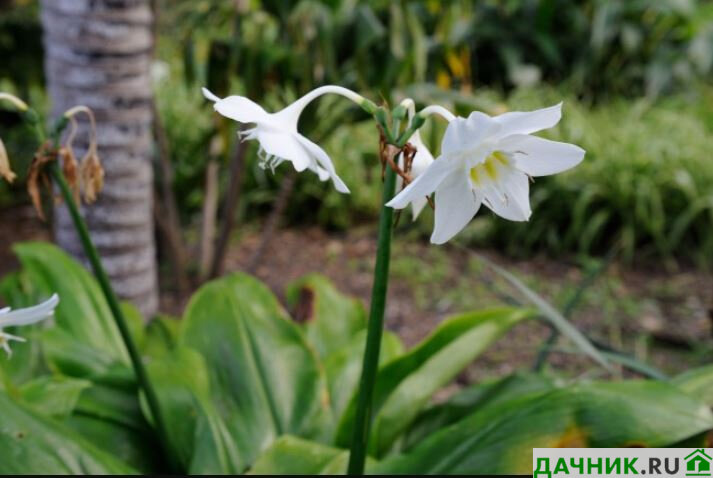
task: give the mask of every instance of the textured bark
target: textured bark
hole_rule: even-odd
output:
[[[156,260],[152,214],[153,207],[151,151],[152,147],[152,100],[150,73],[152,54],[152,14],[149,0],[42,0],[42,20],[46,55],[45,66],[49,92],[53,103],[52,112],[55,118],[72,106],[82,104],[91,108],[97,117],[99,152],[105,171],[105,187],[95,204],[81,208],[111,280],[119,296],[136,304],[147,318],[156,312],[158,303]],[[55,209],[55,237],[60,246],[78,258],[84,261],[80,244],[66,209],[60,206]],[[86,134],[80,134],[74,142],[76,156],[81,158],[87,147]],[[83,129],[88,125],[79,121]]]

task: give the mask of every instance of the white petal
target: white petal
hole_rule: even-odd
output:
[[[415,221],[422,211],[428,202],[426,197],[414,199],[411,203],[412,207],[412,220]]]
[[[326,181],[330,179],[330,176],[328,172],[323,168],[318,165],[315,164],[314,163],[310,169],[314,171],[318,176],[321,182],[322,181]]]
[[[202,87],[202,92],[205,98],[211,101],[216,102],[221,100],[220,98],[211,92],[211,91],[204,87]]]
[[[56,306],[59,302],[59,297],[55,293],[51,298],[44,302],[32,307],[11,311],[5,314],[0,317],[0,328],[15,326],[28,325],[42,320],[52,315]]]
[[[434,230],[430,241],[435,244],[443,244],[454,236],[466,226],[478,211],[482,200],[474,192],[466,172],[455,171],[441,183],[436,191],[435,202],[435,221]]]
[[[325,151],[319,146],[300,134],[296,134],[295,137],[316,161],[320,167],[328,173],[332,180],[337,191],[343,193],[349,193],[349,190],[345,183],[338,176],[331,160]]]
[[[259,123],[270,124],[279,129],[284,128],[289,130],[291,125],[282,125],[273,120],[273,116],[267,113],[261,106],[245,97],[239,96],[230,96],[215,102],[214,109],[222,115],[229,118],[242,123]],[[292,128],[297,127],[294,124]]]
[[[419,131],[416,131],[413,136],[409,139],[409,143],[417,149],[411,167],[410,175],[413,181],[426,171],[434,159],[431,153],[422,141],[420,137]],[[412,210],[412,219],[416,220],[418,216],[428,202],[425,196],[416,198],[411,202]],[[397,180],[397,191],[401,190],[403,182],[402,178],[398,175]],[[399,154],[398,163],[399,167],[403,168],[403,154]]]
[[[446,155],[476,148],[483,140],[495,134],[501,129],[501,125],[485,114],[481,112],[472,112],[467,119],[459,117],[449,122],[441,144],[441,154]]]
[[[531,211],[529,199],[529,179],[526,174],[510,166],[502,166],[498,171],[498,180],[486,184],[483,188],[483,193],[486,199],[485,204],[498,215],[506,219],[513,221],[527,221],[531,215]]]
[[[403,209],[411,202],[416,199],[423,198],[434,192],[439,185],[446,177],[450,173],[460,165],[442,158],[438,158],[418,177],[390,201],[385,205],[397,209]]]
[[[275,130],[270,128],[265,128],[257,127],[254,132],[255,136],[263,149],[268,155],[284,159],[292,162],[296,170],[300,172],[308,168],[312,165],[313,161],[310,155],[296,138],[298,135]]]
[[[528,134],[555,126],[561,120],[561,112],[562,102],[558,104],[550,107],[528,112],[510,112],[502,114],[492,119],[503,126],[501,133],[503,137],[508,135],[517,134]]]
[[[425,145],[418,139],[410,142],[416,149],[416,154],[413,160],[411,172],[411,177],[415,178],[421,175],[430,165],[434,161],[434,157]],[[414,136],[415,136],[419,133],[417,132]]]
[[[502,140],[499,144],[503,150],[512,153],[517,168],[531,176],[542,176],[554,174],[567,170],[579,164],[585,155],[585,151],[581,148],[572,144],[553,141],[529,135],[512,135]]]

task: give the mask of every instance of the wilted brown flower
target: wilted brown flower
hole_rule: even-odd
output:
[[[36,152],[29,170],[27,182],[28,193],[40,219],[45,220],[44,213],[42,209],[40,186],[45,184],[49,189],[50,185],[49,180],[44,170],[44,166],[51,161],[56,159],[56,152],[51,151],[49,143],[44,143]]]
[[[90,121],[90,141],[87,152],[82,159],[79,168],[79,183],[76,188],[82,187],[85,203],[93,203],[96,199],[103,186],[104,171],[101,165],[97,151],[96,124],[94,116],[91,110],[84,106],[77,106],[67,111],[64,115],[70,120],[72,128],[66,142],[65,147],[68,151],[72,152],[72,143],[77,130],[77,124],[74,116],[80,113],[86,114]],[[67,178],[68,182],[71,180]]]
[[[90,148],[81,163],[81,176],[85,202],[90,204],[94,202],[98,194],[103,188],[104,171],[95,148]]]
[[[80,199],[80,184],[79,169],[77,161],[71,148],[63,147],[58,152],[60,160],[62,161],[62,173],[72,192],[75,202],[79,203]]]

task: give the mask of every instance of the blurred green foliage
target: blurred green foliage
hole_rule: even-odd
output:
[[[464,115],[475,108],[493,114],[509,109],[535,109],[566,98],[563,123],[545,136],[582,145],[588,152],[585,163],[569,174],[538,180],[532,188],[535,213],[528,225],[495,220],[484,210],[461,238],[475,244],[495,244],[514,254],[527,254],[533,251],[599,253],[617,244],[629,259],[635,252],[656,257],[687,256],[702,260],[713,256],[713,240],[705,232],[713,215],[713,169],[705,163],[712,132],[713,89],[703,86],[713,66],[713,5],[694,1],[603,1],[526,0],[466,2],[311,1],[226,1],[172,2],[161,21],[168,35],[162,43],[161,57],[181,60],[167,63],[173,73],[157,91],[179,170],[177,188],[182,211],[189,215],[199,211],[205,154],[212,124],[190,112],[202,101],[194,93],[202,81],[220,94],[244,94],[274,111],[321,83],[337,83],[392,103],[410,95],[422,104],[439,101]],[[328,98],[309,108],[299,127],[327,150],[353,194],[341,195],[309,175],[300,175],[286,215],[292,224],[316,223],[339,230],[376,216],[379,188],[375,129],[339,99]],[[275,176],[260,169],[251,148],[240,211],[243,220],[267,212],[288,166],[279,169]],[[427,124],[425,137],[433,152],[437,152],[444,124]],[[414,229],[425,237],[431,227],[430,218],[422,218]]]
[[[713,2],[686,0],[517,0],[495,1],[275,0],[159,0],[159,33],[156,93],[176,172],[174,187],[184,223],[189,224],[200,212],[208,150],[217,131],[230,132],[224,167],[235,148],[237,126],[215,116],[197,88],[206,84],[218,94],[243,94],[275,111],[316,86],[331,82],[355,89],[374,99],[394,103],[409,95],[422,105],[438,101],[463,115],[476,108],[494,115],[507,109],[532,109],[565,100],[564,121],[545,136],[582,145],[588,152],[584,163],[572,172],[552,178],[541,178],[531,187],[535,213],[527,225],[495,220],[484,210],[460,238],[474,244],[494,244],[516,255],[534,251],[598,253],[618,244],[628,258],[636,254],[662,258],[685,256],[704,260],[713,257],[713,240],[705,232],[713,216],[713,169],[707,162],[713,129]],[[341,99],[328,97],[307,108],[299,128],[328,152],[353,193],[345,196],[308,174],[299,175],[286,215],[291,224],[317,223],[335,230],[375,218],[380,187],[375,127],[360,111]],[[7,50],[10,68],[2,69],[0,84],[21,92],[24,84],[34,85],[41,59],[36,1],[0,1],[0,53]],[[253,220],[268,211],[289,165],[282,166],[275,176],[257,167],[255,144],[250,144],[238,213],[241,220]],[[19,173],[30,156],[12,117],[0,116],[1,133]],[[436,154],[444,124],[433,121],[425,126],[425,141]],[[426,237],[431,227],[430,210],[413,226],[405,213],[400,225]],[[7,187],[0,185],[0,201],[7,203]],[[222,190],[227,187],[227,174],[220,174]]]

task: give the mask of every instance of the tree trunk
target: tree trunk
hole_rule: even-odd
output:
[[[155,313],[158,305],[157,278],[152,209],[153,195],[151,153],[152,148],[151,69],[152,53],[152,15],[149,0],[42,0],[42,20],[45,38],[45,67],[49,92],[53,103],[53,117],[57,117],[70,107],[80,104],[90,107],[96,115],[98,130],[99,154],[105,169],[105,187],[95,204],[81,208],[108,273],[119,296],[136,304],[146,318]],[[60,246],[83,261],[82,250],[65,207],[58,206],[55,213],[55,237]],[[87,147],[86,134],[80,134],[74,142],[76,157],[81,158]],[[87,122],[79,124],[86,133]]]

